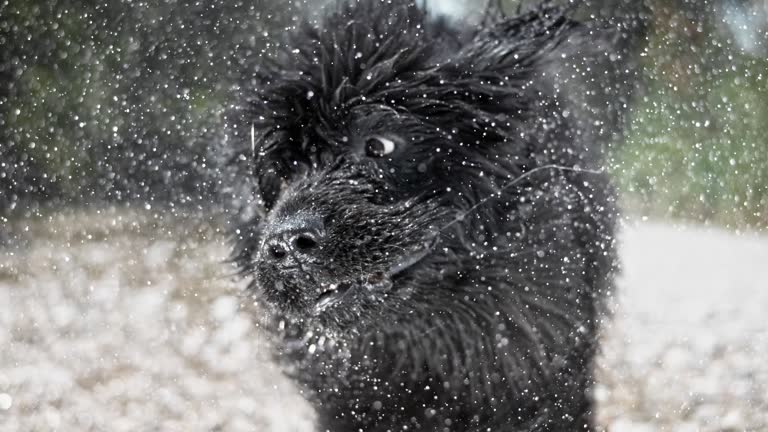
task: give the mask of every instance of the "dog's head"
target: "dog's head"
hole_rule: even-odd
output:
[[[385,316],[380,311],[407,310],[415,299],[428,297],[444,279],[459,278],[477,264],[469,258],[476,250],[510,244],[510,211],[520,205],[501,186],[537,164],[529,145],[531,134],[544,132],[552,118],[536,118],[547,102],[536,84],[545,72],[546,59],[568,35],[574,24],[552,10],[541,10],[493,25],[467,36],[430,19],[410,1],[385,2],[364,1],[342,6],[319,25],[303,24],[254,81],[256,92],[241,115],[238,138],[254,150],[248,158],[258,183],[259,214],[240,228],[237,257],[244,271],[254,275],[253,289],[268,303],[286,315],[342,328],[363,326]],[[482,205],[489,196],[507,196],[490,206]]]

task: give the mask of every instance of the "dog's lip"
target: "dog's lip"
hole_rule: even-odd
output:
[[[381,272],[376,272],[363,280],[344,282],[336,284],[330,284],[327,289],[318,296],[312,309],[313,315],[318,315],[329,308],[341,302],[352,291],[364,289],[367,294],[380,293],[389,291],[392,287],[392,283],[391,279]]]
[[[341,300],[349,291],[353,284],[351,283],[341,283],[339,284],[331,284],[328,289],[320,294],[316,300],[312,311],[314,316],[321,313],[325,310],[341,301]]]
[[[420,262],[431,253],[437,243],[437,236],[433,236],[428,240],[423,243],[423,245],[414,252],[405,256],[391,267],[387,273],[387,276],[391,278],[407,270]]]
[[[429,255],[437,242],[435,237],[425,242],[423,246],[419,248],[413,253],[406,255],[389,268],[387,272],[375,272],[357,281],[351,281],[329,284],[326,290],[318,296],[312,309],[312,313],[316,316],[333,306],[338,304],[352,291],[356,289],[363,288],[369,293],[381,293],[390,291],[393,285],[392,278],[402,273],[420,262]]]

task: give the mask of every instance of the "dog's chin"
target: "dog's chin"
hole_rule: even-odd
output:
[[[273,291],[270,295],[266,295],[264,299],[271,309],[278,314],[292,321],[331,329],[353,331],[363,327],[373,312],[384,305],[395,293],[394,281],[383,272],[376,272],[353,280],[316,284],[307,284],[307,286],[293,287],[290,293],[285,291],[278,293]]]

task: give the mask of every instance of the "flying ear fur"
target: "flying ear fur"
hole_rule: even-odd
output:
[[[546,77],[556,65],[556,55],[563,44],[578,31],[579,25],[567,17],[564,8],[542,7],[513,18],[499,17],[492,23],[480,29],[456,52],[444,52],[434,57],[423,70],[414,72],[409,78],[389,85],[374,97],[426,119],[437,118],[445,124],[464,125],[465,132],[482,134],[485,142],[519,140],[520,125],[534,116],[543,115],[535,108],[545,98],[547,102],[556,97]],[[544,114],[556,116],[559,112],[548,112]]]
[[[619,49],[618,39],[622,36],[619,30],[596,23],[583,24],[571,18],[574,9],[551,6],[546,4],[512,18],[497,13],[453,58],[448,59],[438,70],[444,82],[452,82],[454,87],[463,89],[462,97],[466,100],[470,94],[475,114],[490,121],[524,122],[533,115],[540,124],[550,122],[568,122],[574,148],[606,149],[623,129],[623,120],[633,89],[626,87],[636,81],[630,76],[632,71]],[[604,151],[592,151],[599,155]]]

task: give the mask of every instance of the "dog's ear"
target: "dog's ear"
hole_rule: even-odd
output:
[[[485,78],[502,77],[522,79],[525,75],[530,76],[551,61],[553,56],[567,39],[578,32],[579,24],[568,18],[565,9],[553,7],[542,7],[513,18],[500,18],[489,20],[457,54],[455,59],[446,65],[447,69],[453,67],[454,71],[467,76],[480,76]]]
[[[452,92],[442,97],[460,99],[453,106],[472,108],[471,116],[479,121],[514,125],[529,122],[533,117],[538,125],[567,122],[570,131],[575,146],[604,146],[621,127],[620,121],[629,93],[626,88],[613,87],[617,83],[632,82],[625,74],[627,69],[620,59],[616,59],[615,43],[618,33],[612,29],[578,22],[571,18],[572,11],[566,8],[542,6],[513,18],[500,17],[488,23],[460,50],[437,67],[441,82],[450,84]],[[606,101],[614,101],[618,106],[604,106]],[[519,128],[511,127],[510,132],[519,135]]]
[[[544,90],[547,75],[556,67],[557,54],[569,38],[578,31],[578,24],[568,18],[562,8],[542,7],[513,18],[500,17],[484,24],[472,37],[464,38],[458,51],[444,50],[433,57],[432,63],[426,65],[424,70],[416,72],[407,79],[400,79],[386,87],[388,101],[394,101],[402,108],[427,120],[440,119],[441,125],[453,124],[473,142],[480,136],[484,137],[483,142],[520,141],[520,125],[537,116],[543,93],[552,93],[551,89]]]

